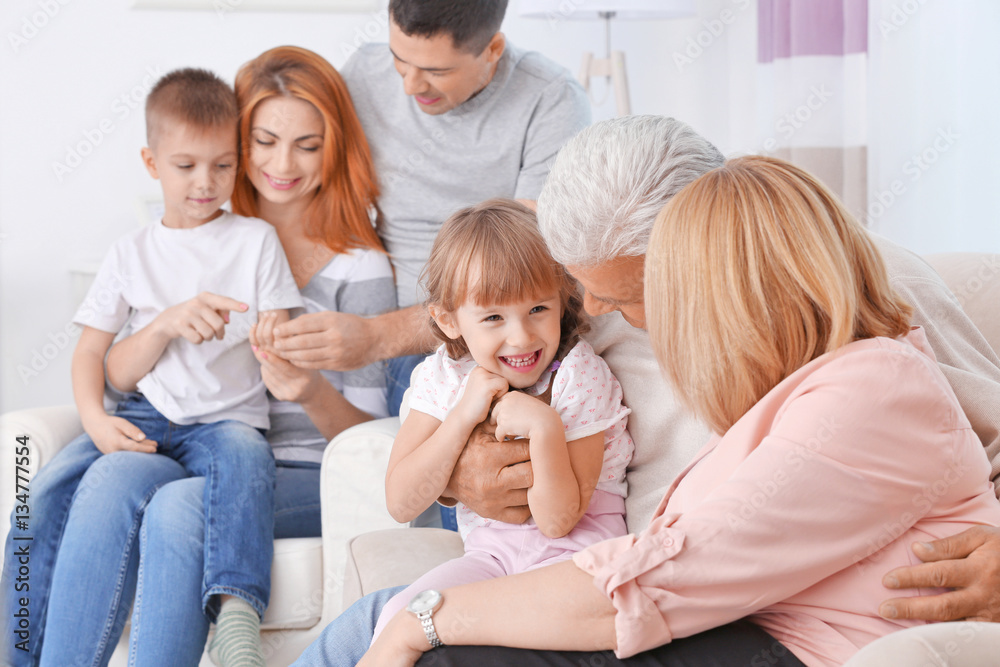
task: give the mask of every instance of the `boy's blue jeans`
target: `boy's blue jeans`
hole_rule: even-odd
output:
[[[275,464],[271,447],[259,431],[236,420],[185,426],[170,423],[140,395],[130,395],[118,405],[115,414],[139,426],[149,439],[157,441],[159,457],[131,451],[102,455],[86,434],[76,439],[39,471],[30,484],[31,518],[27,532],[13,525],[6,544],[2,582],[4,643],[11,664],[33,664],[38,657],[43,623],[51,628],[65,628],[69,634],[83,633],[87,623],[105,620],[81,618],[73,598],[88,587],[81,584],[94,576],[92,563],[116,563],[139,558],[132,546],[141,521],[141,511],[163,483],[191,475],[204,476],[205,534],[201,605],[210,616],[215,612],[207,606],[213,596],[226,593],[246,600],[262,615],[269,596],[270,568],[273,553]],[[137,457],[147,457],[128,486],[127,497],[105,492],[103,486]],[[27,653],[14,648],[17,622],[12,613],[20,608],[20,597],[26,597],[32,632]],[[19,567],[14,553],[26,543],[30,548],[31,591],[14,590]],[[93,522],[117,522],[125,524],[116,543],[90,540]],[[45,662],[70,665],[72,660],[60,661],[57,636],[46,639]],[[113,592],[114,599],[134,587],[134,566],[120,569],[131,574],[121,579]],[[119,634],[128,608],[123,613],[104,633],[109,637]]]

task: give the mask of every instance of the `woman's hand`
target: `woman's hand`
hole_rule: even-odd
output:
[[[509,388],[508,382],[502,377],[487,370],[480,366],[476,366],[470,374],[461,398],[454,410],[459,410],[464,420],[471,425],[478,424],[486,419],[493,401],[498,399],[506,394]]]
[[[508,437],[518,437],[531,439],[531,435],[533,428],[537,433],[540,428],[562,430],[562,424],[557,412],[551,407],[537,398],[521,392],[510,392],[502,396],[494,407],[490,416],[490,423],[496,426],[495,438],[502,442]]]
[[[147,440],[145,434],[136,426],[124,418],[104,414],[99,414],[85,420],[85,430],[99,450],[105,455],[117,451],[133,451],[151,453],[156,453],[157,443],[151,440]]]
[[[370,320],[354,314],[330,311],[303,314],[280,327],[275,342],[275,347],[285,358],[301,368],[346,371],[359,369],[375,361],[372,343],[378,332],[372,328]]]
[[[417,624],[414,616],[405,610],[401,610],[386,625],[382,632],[359,663],[357,667],[413,667],[430,645]],[[414,627],[419,634],[419,638],[414,635]]]
[[[300,368],[281,357],[275,348],[274,328],[277,324],[279,319],[276,313],[272,311],[261,314],[257,323],[250,328],[249,339],[255,356],[261,365],[262,378],[269,391],[277,400],[305,403],[315,397],[325,381],[319,371]]]

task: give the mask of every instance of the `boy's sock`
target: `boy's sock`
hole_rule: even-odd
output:
[[[247,601],[233,597],[223,601],[216,625],[216,631],[209,648],[211,660],[221,667],[266,667],[259,635],[260,621],[254,609]]]

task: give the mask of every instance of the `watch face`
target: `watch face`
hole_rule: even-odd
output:
[[[432,610],[437,606],[441,599],[441,594],[435,590],[426,590],[414,596],[408,605],[407,610],[413,613],[418,614]]]

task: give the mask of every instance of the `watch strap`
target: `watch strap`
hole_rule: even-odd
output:
[[[424,633],[432,647],[436,648],[444,645],[438,636],[432,619],[433,609],[415,614],[421,623]]]

